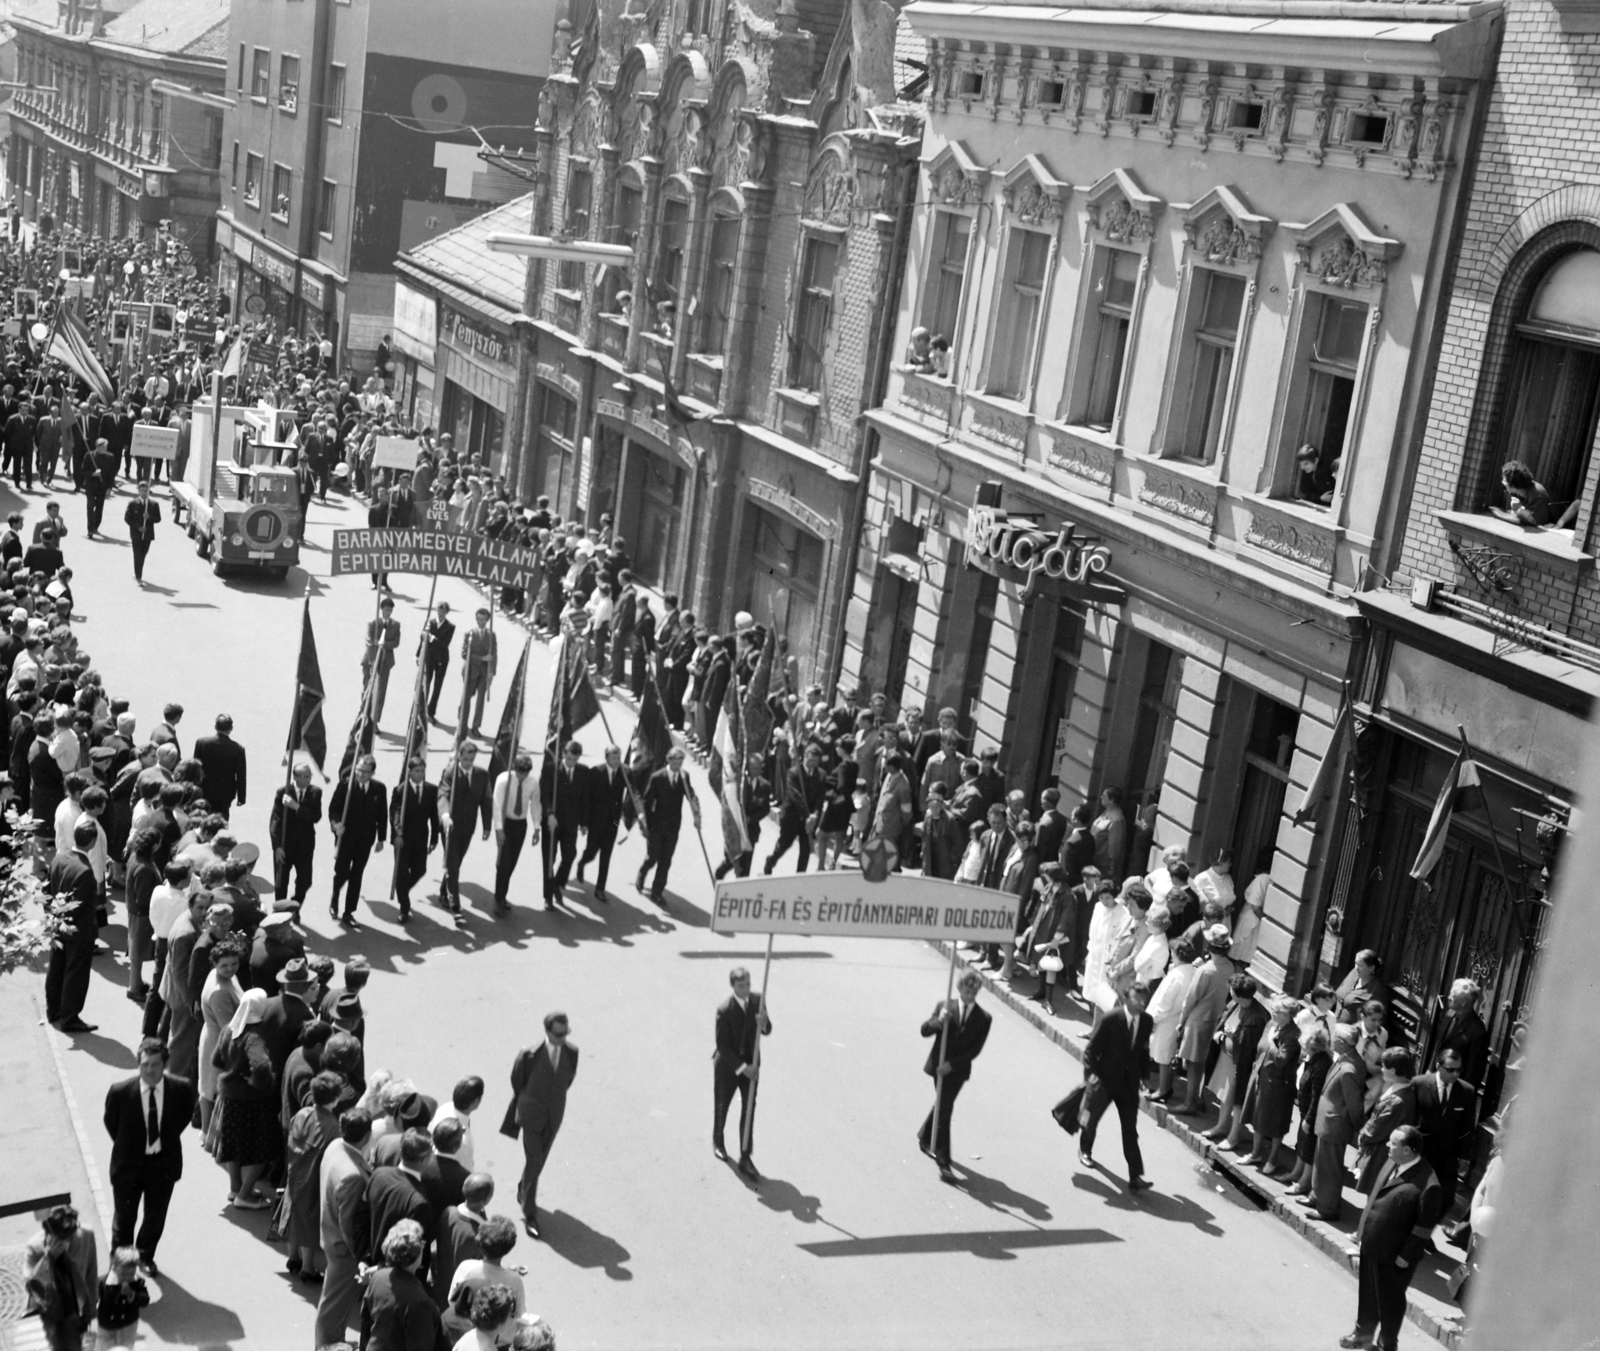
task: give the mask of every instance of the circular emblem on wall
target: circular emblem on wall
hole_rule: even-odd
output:
[[[267,548],[277,543],[284,532],[284,521],[277,512],[267,507],[256,507],[246,513],[241,524],[241,531],[252,546],[259,548]]]
[[[459,127],[466,120],[468,105],[467,93],[461,83],[452,76],[442,73],[435,73],[420,80],[414,90],[411,103],[413,116],[430,132],[441,132]]]

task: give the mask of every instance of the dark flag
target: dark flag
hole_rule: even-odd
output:
[[[291,759],[297,750],[305,750],[320,772],[327,757],[327,736],[322,710],[325,694],[309,612],[309,596],[303,611],[302,635],[298,662],[296,695],[288,741],[288,753]]]
[[[635,763],[642,774],[647,775],[665,766],[667,756],[674,744],[655,680],[647,674],[645,691],[640,707],[634,735]]]
[[[559,646],[556,675],[545,742],[546,754],[559,754],[559,746],[600,713],[599,702],[589,678],[583,642],[565,634]]]
[[[419,668],[414,691],[414,697],[409,719],[404,751],[403,766],[408,767],[412,758],[419,755],[426,757],[427,752],[429,725],[426,700],[425,674],[419,659]]]
[[[669,419],[684,427],[711,417],[712,413],[698,413],[685,404],[675,388],[669,375],[663,369],[662,374],[664,407]]]
[[[378,674],[375,665],[371,677],[364,689],[360,710],[348,736],[335,779],[336,782],[345,779],[350,773],[353,765],[359,756],[371,753],[376,731],[376,722],[372,715],[372,710]]]
[[[526,679],[531,641],[530,636],[526,640],[511,682],[510,693],[503,710],[500,724],[491,754],[488,772],[491,785],[498,776],[510,767],[520,741],[526,695]]]

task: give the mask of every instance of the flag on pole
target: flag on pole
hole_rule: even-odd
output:
[[[310,619],[308,597],[303,613],[302,635],[297,668],[297,688],[288,741],[288,754],[292,758],[295,752],[304,749],[321,772],[327,753],[327,739],[322,710],[325,695],[315,641]]]
[[[531,634],[525,643],[514,673],[489,762],[488,775],[491,786],[499,775],[511,767],[521,736],[526,694],[526,679],[531,643]]]
[[[1464,741],[1443,783],[1417,857],[1410,873],[1411,879],[1426,880],[1442,858],[1452,818],[1456,811],[1467,811],[1485,805],[1478,769]]]
[[[70,308],[61,305],[58,309],[55,325],[46,350],[46,356],[60,360],[65,364],[108,403],[115,398],[115,387],[95,352],[93,343],[87,330]]]
[[[744,745],[757,754],[764,752],[770,741],[775,720],[768,701],[777,637],[775,624],[766,630],[762,647],[746,693],[743,710]]]
[[[1329,743],[1298,808],[1293,814],[1292,821],[1297,825],[1317,825],[1326,799],[1337,778],[1341,754],[1349,764],[1354,765],[1354,721],[1349,701],[1345,700],[1341,705]]]
[[[403,768],[408,767],[412,758],[419,755],[425,757],[427,752],[429,721],[427,710],[425,668],[419,656],[417,677],[415,681],[413,702],[410,712],[404,749]]]
[[[744,774],[744,727],[737,682],[730,679],[714,735],[708,774],[713,791],[720,801],[725,848],[728,857],[736,858],[752,848],[745,823],[742,802],[742,785]]]
[[[241,372],[246,339],[242,329],[227,352],[220,373],[224,379],[238,377]]]
[[[335,779],[336,783],[348,776],[357,758],[371,753],[376,731],[376,720],[373,716],[373,707],[379,674],[375,666],[363,691],[361,706],[347,739]]]
[[[674,744],[654,676],[647,674],[645,691],[641,703],[634,734],[634,747],[638,765],[645,775],[664,767],[667,756]]]
[[[546,755],[559,754],[559,746],[600,713],[599,702],[589,678],[583,642],[564,634],[558,646],[555,681],[545,742]]]

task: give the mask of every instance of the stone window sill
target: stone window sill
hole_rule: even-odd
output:
[[[1437,518],[1448,534],[1480,545],[1516,553],[1529,562],[1571,577],[1583,576],[1594,568],[1595,556],[1576,547],[1573,531],[1544,527],[1524,527],[1486,513],[1467,513],[1449,511],[1437,513]]]

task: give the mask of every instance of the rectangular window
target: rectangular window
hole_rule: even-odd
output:
[[[1312,312],[1307,317],[1313,336],[1309,344],[1303,344],[1305,369],[1304,402],[1300,417],[1292,495],[1297,501],[1324,508],[1333,501],[1348,434],[1357,371],[1368,317],[1368,305],[1318,294],[1308,297]]]
[[[280,59],[279,100],[279,109],[288,114],[297,113],[300,78],[300,62],[297,56],[284,55]]]
[[[654,292],[658,304],[677,301],[682,281],[683,259],[688,227],[688,203],[668,197],[663,206],[654,282]]]
[[[273,216],[287,222],[290,212],[292,173],[288,166],[276,163],[273,167],[271,209]]]
[[[574,401],[550,388],[541,386],[542,394],[540,422],[544,430],[570,444],[574,443],[576,434],[576,405]]]
[[[151,158],[159,162],[165,162],[165,99],[160,94],[153,94],[151,102],[150,133],[150,144]]]
[[[260,201],[263,161],[261,156],[251,152],[246,154],[244,194],[245,201],[250,205],[259,207]]]
[[[346,85],[346,65],[334,63],[329,66],[326,94],[327,120],[334,123],[340,123],[343,117]]]
[[[1219,449],[1246,286],[1244,278],[1203,268],[1195,272],[1190,298],[1192,322],[1187,335],[1189,350],[1184,356],[1186,371],[1179,374],[1181,406],[1174,409],[1175,453],[1204,464],[1214,463]]]
[[[789,385],[794,388],[812,390],[819,388],[823,369],[826,340],[831,314],[833,288],[839,250],[837,243],[819,238],[807,238],[803,248],[799,295],[791,342]]]
[[[955,342],[972,228],[972,218],[959,213],[945,212],[940,214],[938,235],[937,270],[931,280],[933,289],[923,323],[932,339],[942,338],[953,347]]]
[[[267,49],[254,48],[251,84],[251,98],[264,101],[269,97],[271,80],[270,68],[271,64],[270,53]]]
[[[323,180],[319,208],[319,231],[325,238],[333,239],[336,219],[338,184],[332,180]]]
[[[593,172],[589,166],[574,164],[569,169],[563,229],[568,238],[587,239],[589,235],[592,204]],[[559,264],[557,280],[558,289],[574,292],[582,290],[584,276],[584,264],[576,261],[564,261]]]
[[[239,185],[239,177],[241,150],[239,141],[235,140],[232,147],[231,187],[237,189]]]
[[[242,94],[245,88],[248,53],[246,43],[239,44],[236,84],[236,90]]]
[[[725,351],[734,297],[734,282],[741,223],[738,217],[718,216],[713,219],[702,294],[702,323],[699,349],[706,354],[719,355]]]
[[[1049,248],[1049,236],[1037,230],[1012,230],[1008,246],[1005,274],[987,392],[1006,398],[1025,400],[1030,385]]]
[[[1140,255],[1127,250],[1104,248],[1096,249],[1090,305],[1077,375],[1079,395],[1076,421],[1097,430],[1110,431],[1116,419],[1125,363],[1140,264]]]

